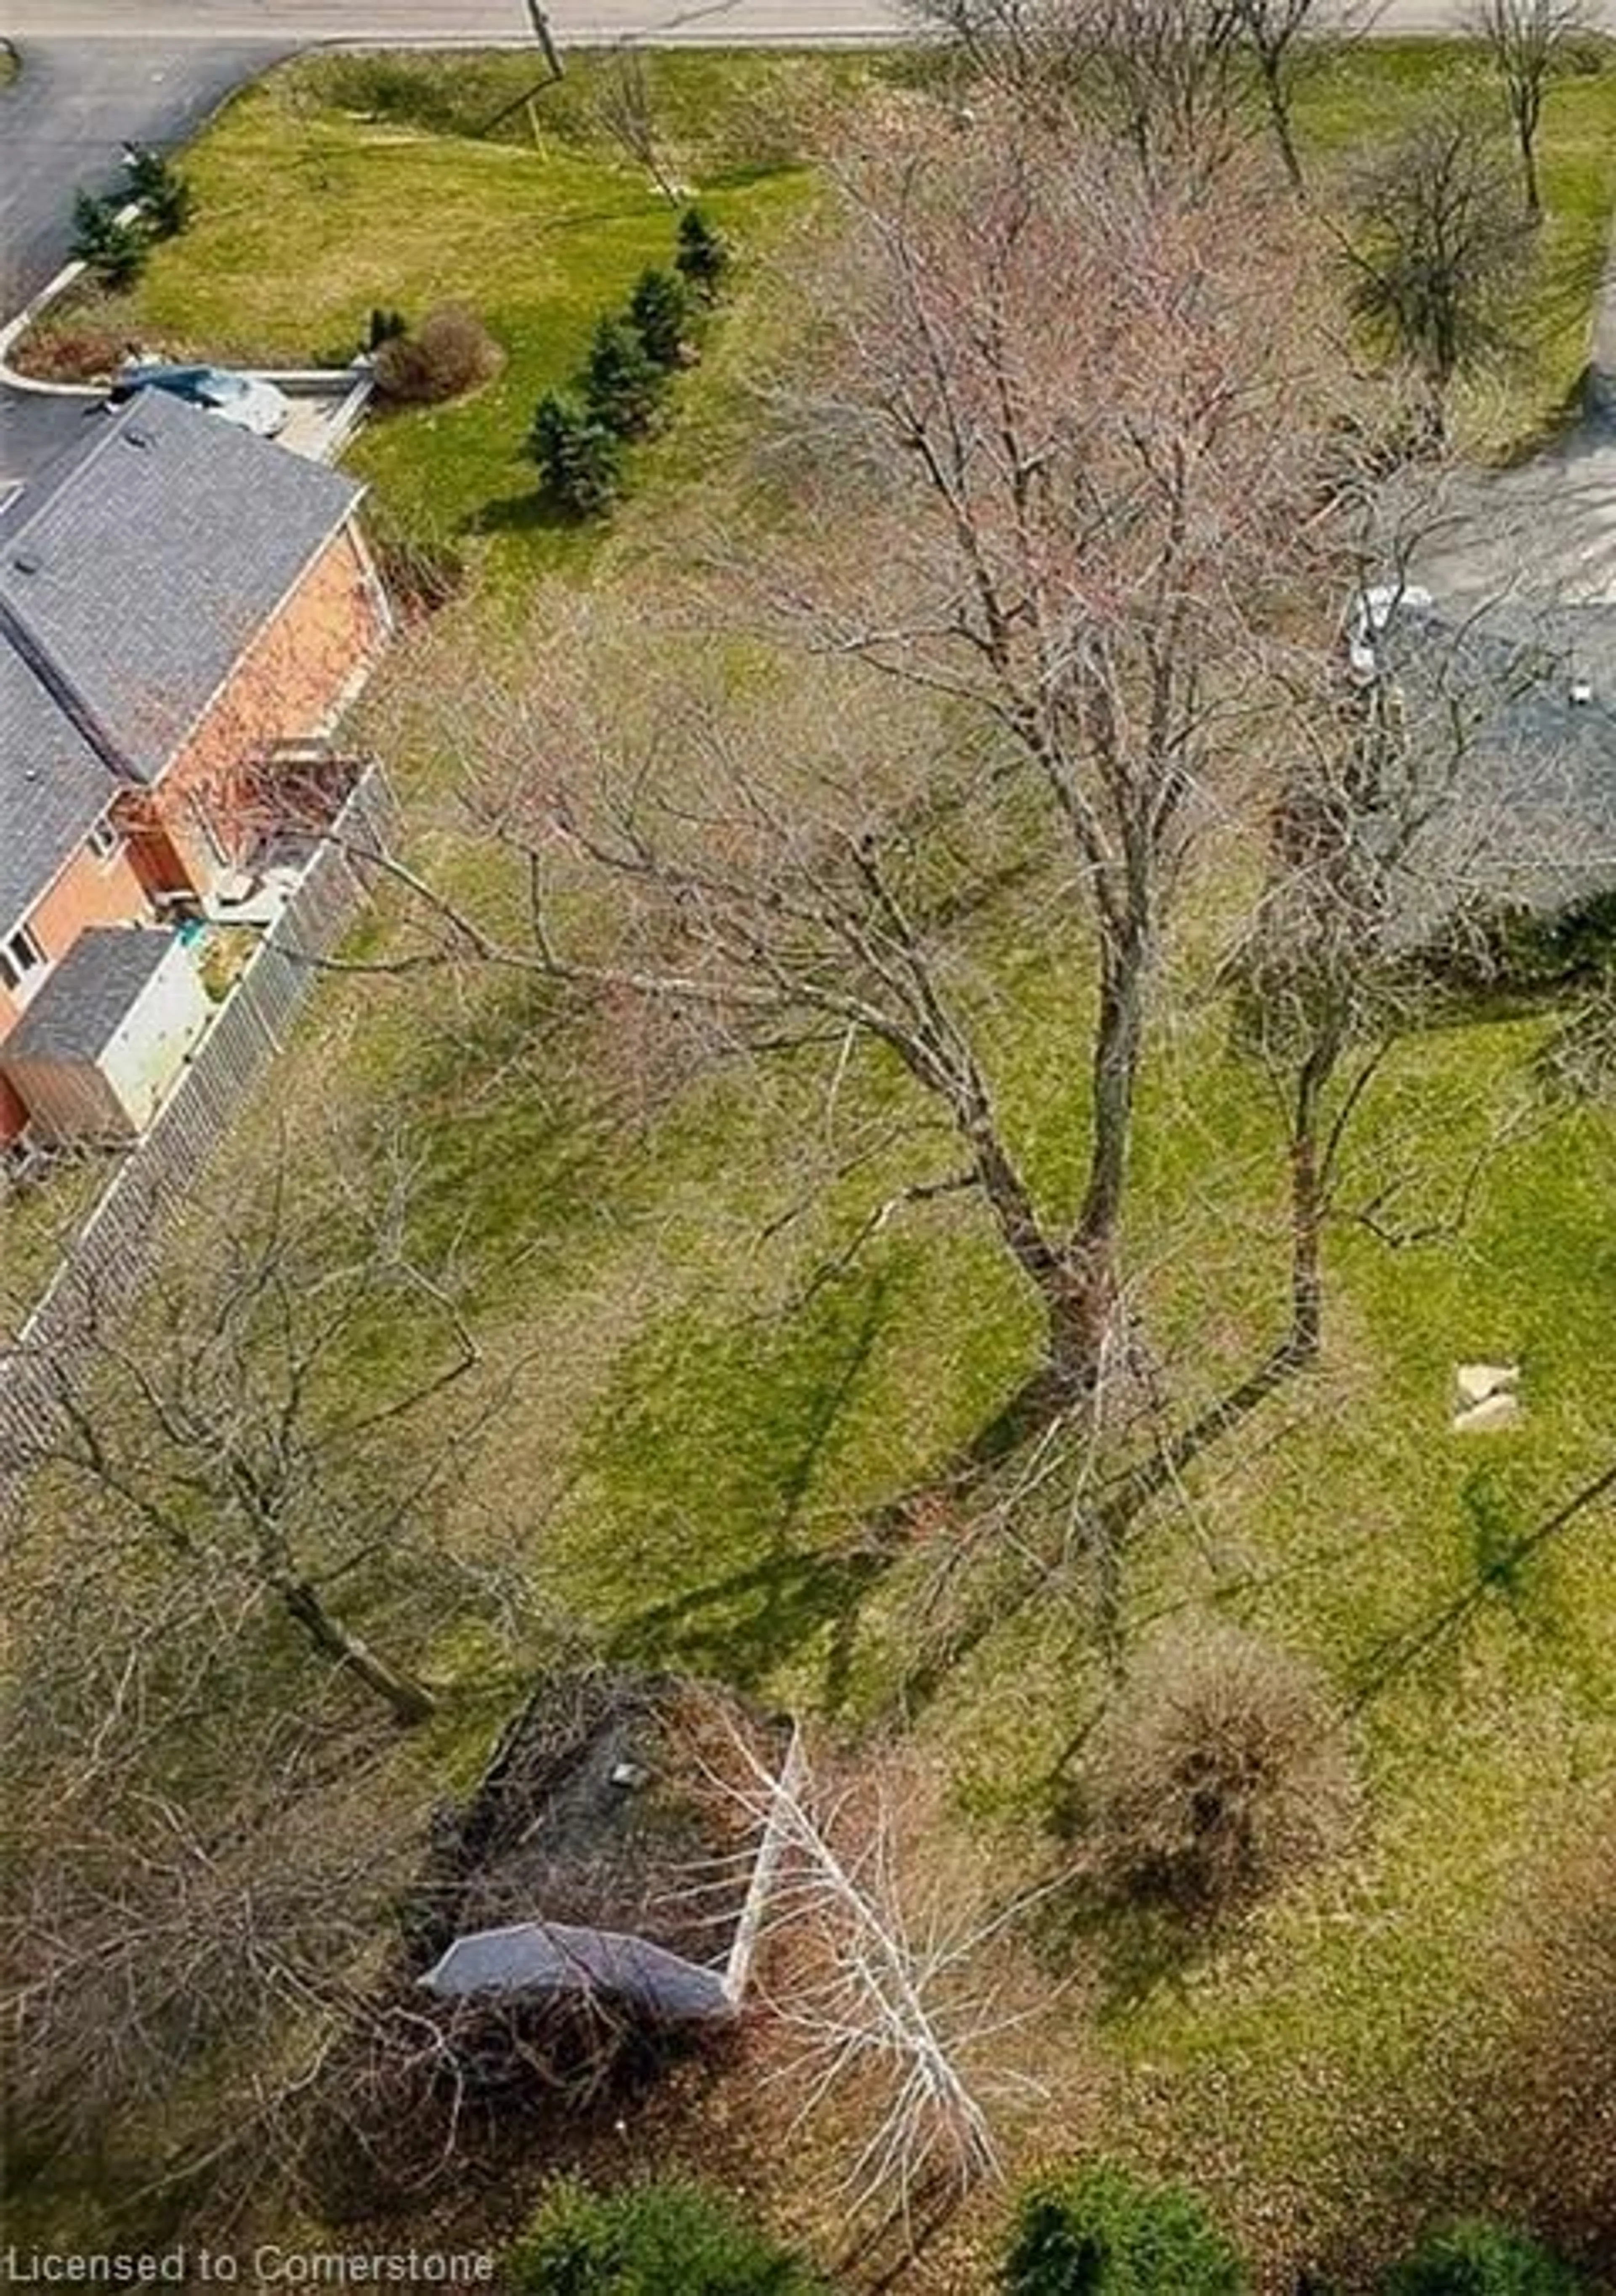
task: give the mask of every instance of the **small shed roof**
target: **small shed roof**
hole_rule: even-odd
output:
[[[176,944],[174,931],[104,927],[85,931],[47,980],[4,1043],[4,1062],[94,1060],[109,1043],[134,1004]]]
[[[419,1983],[440,1997],[532,1996],[538,1998],[599,1995],[663,2020],[682,2021],[726,2016],[733,2007],[719,1974],[639,1937],[561,1923],[529,1922],[458,1937]]]

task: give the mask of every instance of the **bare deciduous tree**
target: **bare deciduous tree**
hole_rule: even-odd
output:
[[[1468,107],[1446,105],[1429,111],[1359,171],[1351,198],[1350,291],[1353,308],[1383,352],[1405,364],[1424,386],[1428,441],[1439,448],[1446,443],[1449,398],[1455,381],[1506,360],[1517,349],[1516,329],[1532,283],[1534,235],[1530,219],[1522,216],[1505,163],[1485,126]]]
[[[1390,1246],[1448,1239],[1462,1226],[1485,1166],[1508,1142],[1555,1119],[1525,1075],[1474,1165],[1457,1176],[1450,1214],[1410,1228],[1388,1214],[1400,1176],[1384,1168],[1354,1201],[1353,1138],[1382,1074],[1439,1001],[1441,966],[1485,946],[1497,916],[1518,908],[1523,895],[1572,898],[1578,832],[1554,824],[1579,816],[1574,783],[1584,768],[1560,736],[1557,716],[1566,687],[1553,652],[1532,626],[1507,636],[1481,617],[1449,623],[1413,580],[1409,564],[1439,514],[1440,486],[1410,473],[1402,486],[1377,488],[1364,538],[1366,572],[1350,613],[1357,633],[1322,682],[1297,694],[1291,765],[1274,822],[1274,865],[1244,949],[1246,1046],[1270,1070],[1284,1109],[1291,1164],[1292,1349],[1304,1361],[1317,1355],[1323,1339],[1323,1240],[1328,1222],[1350,1218]],[[1541,818],[1523,820],[1519,804],[1532,791],[1541,798]],[[1522,849],[1530,847],[1537,884],[1527,887]]]
[[[847,2171],[843,2196],[854,2212],[907,2219],[921,2195],[944,2186],[954,2193],[999,2171],[989,2109],[1014,2082],[995,2075],[986,2061],[990,2044],[1023,2019],[1006,2001],[1004,1935],[1025,1909],[1025,1900],[991,1905],[966,1890],[923,1886],[899,1837],[898,1815],[883,1788],[830,1790],[800,1760],[775,1777],[749,1754],[751,1785],[739,1790],[751,1817],[774,1845],[778,1862],[762,1931],[772,1972],[763,1987],[791,2038],[787,2073],[805,2120],[829,2096],[856,2102],[865,2133]]]
[[[876,292],[838,311],[847,360],[820,414],[823,433],[890,507],[880,563],[857,587],[792,601],[812,644],[860,658],[889,678],[969,702],[1053,808],[1042,833],[1066,843],[1098,960],[1087,1177],[1074,1227],[1052,1257],[1076,1296],[1066,1312],[1069,1359],[1094,1364],[1111,1325],[1136,1092],[1161,935],[1198,836],[1210,819],[1238,813],[1263,776],[1265,710],[1276,697],[1266,619],[1285,586],[1293,603],[1312,594],[1330,551],[1316,499],[1329,426],[1310,360],[1301,250],[1267,227],[1260,277],[1235,254],[1261,193],[1232,179],[1203,203],[1098,184],[1095,153],[1049,183],[1026,152],[999,154],[933,204],[930,184],[905,170],[860,209],[862,277]]]
[[[1536,144],[1548,83],[1563,67],[1569,50],[1591,29],[1592,18],[1583,0],[1477,0],[1471,17],[1473,34],[1486,44],[1502,82],[1520,155],[1527,208],[1534,218],[1542,212]]]
[[[1074,53],[1076,96],[1132,150],[1146,179],[1161,186],[1190,187],[1205,182],[1232,160],[1246,137],[1249,94],[1240,13],[1227,0],[1085,0],[1069,35]]]
[[[1020,95],[1047,100],[1061,78],[1057,51],[1059,12],[1048,0],[912,0],[908,12],[923,32],[942,41],[988,86],[1005,88]]]
[[[1289,181],[1299,195],[1306,190],[1305,173],[1295,130],[1294,106],[1296,85],[1303,70],[1334,53],[1351,29],[1348,12],[1334,6],[1326,12],[1318,0],[1227,0],[1239,38],[1258,77],[1269,126]]]
[[[847,184],[846,234],[820,290],[823,358],[783,393],[783,422],[810,474],[798,507],[816,554],[811,576],[791,550],[739,570],[745,613],[792,644],[873,674],[830,702],[857,739],[823,722],[749,742],[743,711],[685,701],[625,742],[597,693],[593,727],[558,729],[542,698],[512,696],[496,729],[494,698],[456,690],[447,707],[469,775],[472,832],[517,857],[528,889],[526,922],[473,915],[414,877],[447,950],[537,970],[557,982],[725,1015],[752,1042],[879,1046],[931,1103],[964,1156],[903,1192],[904,1201],[972,1190],[1042,1305],[1054,1392],[1081,1396],[1120,1359],[1121,1251],[1135,1103],[1163,931],[1201,828],[1251,803],[1267,774],[1276,648],[1294,646],[1298,602],[1333,578],[1318,491],[1333,416],[1309,341],[1305,252],[1274,229],[1270,201],[1229,177],[1218,196],[1185,201],[1118,176],[1104,150],[1029,133],[985,150],[894,152]],[[1038,883],[1078,984],[1093,970],[1071,1068],[1089,1078],[1081,1199],[1070,1218],[1042,1201],[997,1078],[991,1015],[971,984],[959,930],[1007,866]],[[598,918],[567,887],[580,868],[606,884],[624,939],[603,955]]]
[[[106,1538],[137,1570],[166,1562],[178,1577],[231,1590],[246,1612],[270,1611],[289,1620],[313,1652],[377,1699],[400,1725],[420,1724],[437,1705],[426,1683],[373,1646],[351,1622],[347,1590],[424,1560],[432,1542],[423,1538],[437,1498],[488,1405],[485,1398],[414,1447],[403,1440],[480,1360],[447,1272],[429,1267],[409,1247],[406,1193],[401,1181],[346,1256],[328,1252],[318,1218],[294,1223],[277,1191],[267,1229],[234,1243],[217,1274],[171,1292],[155,1335],[150,1319],[126,1328],[86,1301],[90,1326],[71,1364],[53,1362],[50,1402],[35,1450],[36,1472],[106,1502]],[[405,1318],[412,1368],[368,1393],[356,1384],[351,1357],[384,1314]],[[40,1507],[40,1536],[48,1536],[53,1510]]]
[[[1233,156],[1245,138],[1250,88],[1241,45],[1247,35],[1233,0],[916,0],[911,11],[925,29],[940,37],[986,86],[1002,92],[1023,113],[1053,124],[1081,118],[1102,127],[1132,154],[1149,180],[1161,184],[1203,182]]]
[[[644,50],[627,41],[613,47],[599,63],[591,80],[591,107],[600,128],[630,159],[646,170],[664,199],[676,205],[682,195],[667,166],[649,68]]]

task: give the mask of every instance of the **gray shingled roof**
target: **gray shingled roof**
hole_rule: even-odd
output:
[[[145,783],[160,776],[244,650],[353,510],[364,489],[355,481],[159,393],[144,393],[89,430],[86,440],[56,462],[0,520],[0,930],[13,922],[67,860],[85,826],[86,757],[100,753],[110,776]],[[70,786],[50,799],[42,794],[46,775],[66,760]],[[48,729],[42,694],[49,696],[66,726]]]
[[[94,1060],[112,1037],[138,996],[174,946],[176,937],[173,931],[104,927],[84,931],[45,981],[0,1051],[0,1062]]]
[[[1549,916],[1616,889],[1616,711],[1610,694],[1596,686],[1574,699],[1578,671],[1567,652],[1538,640],[1526,644],[1479,621],[1456,632],[1428,615],[1395,651],[1407,737],[1416,759],[1426,743],[1438,771],[1453,749],[1456,709],[1466,726],[1464,758],[1446,791],[1431,803],[1398,870],[1393,940],[1405,947],[1429,939],[1459,918],[1518,909]]]
[[[9,931],[54,878],[115,794],[120,783],[10,642],[0,620],[0,934]]]

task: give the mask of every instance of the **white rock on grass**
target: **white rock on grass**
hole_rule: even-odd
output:
[[[1477,1362],[1459,1364],[1456,1371],[1457,1390],[1462,1405],[1467,1406],[1481,1403],[1497,1394],[1515,1389],[1520,1378],[1519,1364],[1498,1365]]]
[[[1459,1411],[1452,1420],[1453,1430],[1464,1432],[1485,1432],[1512,1424],[1522,1416],[1522,1406],[1519,1396],[1508,1391],[1497,1391]]]

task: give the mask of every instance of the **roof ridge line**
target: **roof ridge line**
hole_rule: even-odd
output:
[[[54,703],[117,782],[127,785],[140,785],[140,776],[40,638],[29,627],[13,603],[0,589],[0,630]]]

